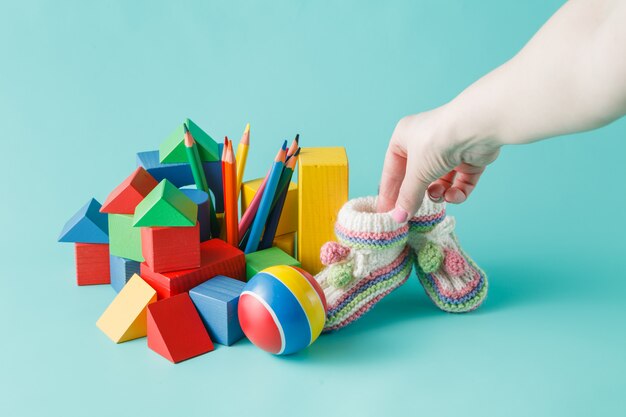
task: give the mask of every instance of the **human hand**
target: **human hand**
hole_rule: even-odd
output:
[[[488,132],[470,131],[457,122],[462,119],[454,114],[455,110],[444,106],[431,111],[405,117],[398,122],[391,138],[386,154],[379,192],[377,208],[380,213],[393,209],[392,216],[399,224],[406,221],[419,209],[426,192],[432,200],[459,203],[465,201],[475,188],[486,166],[495,160],[499,153],[500,145],[490,139]]]

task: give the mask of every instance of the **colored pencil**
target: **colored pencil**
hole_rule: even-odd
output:
[[[270,171],[269,170],[264,179],[259,187],[256,192],[252,200],[243,214],[241,220],[239,224],[239,238],[240,242],[243,240],[246,233],[253,221],[259,206],[261,198],[264,192],[266,186]],[[282,150],[286,150],[286,140],[281,147]]]
[[[248,123],[245,129],[240,141],[238,145],[236,156],[236,172],[237,176],[236,181],[236,194],[237,200],[239,197],[242,183],[246,164],[249,145],[250,133],[250,124]]]
[[[214,237],[219,235],[219,224],[217,220],[214,204],[208,186],[204,169],[195,140],[193,137],[185,122],[184,125],[184,144],[186,149],[187,157],[197,189],[207,192],[209,203],[209,216],[211,235]]]
[[[286,154],[286,150],[283,145],[277,154],[270,170],[264,191],[262,196],[253,222],[250,228],[250,234],[244,252],[248,254],[257,250],[259,245],[261,236],[267,220],[278,183],[282,173],[284,166]]]
[[[259,247],[259,250],[271,248],[277,229],[288,192],[289,184],[293,175],[298,158],[299,148],[286,163],[281,180],[284,175],[286,178],[286,187],[282,190],[278,190],[277,193],[278,198],[273,208],[271,209]]]
[[[231,141],[226,140],[225,151],[225,157],[223,162],[224,172],[224,190],[225,200],[224,209],[226,236],[226,241],[233,246],[238,246],[238,229],[237,227],[238,215],[236,189],[235,187],[236,181],[236,162]]]
[[[285,169],[284,169],[278,184],[274,199],[273,200],[272,205],[270,210],[273,211],[281,196],[285,190],[288,190],[293,173],[294,169],[289,170],[286,165],[295,157],[297,163],[297,157],[301,151],[299,147],[292,156],[292,158],[286,159],[285,165]],[[293,165],[295,168],[295,163]]]
[[[208,186],[196,142],[188,129],[186,123],[183,125],[184,129],[184,144],[186,149],[187,157],[197,189],[208,192]]]
[[[226,154],[228,146],[228,139],[229,138],[225,137],[222,149],[221,160],[220,158],[221,163],[220,163],[222,178],[222,193],[224,213],[223,221],[223,225],[225,225],[225,215],[227,203],[226,201],[227,197],[227,191],[225,183],[226,177],[226,169],[225,164]],[[226,227],[221,228],[219,238],[226,241]]]
[[[288,161],[295,153],[299,148],[299,134],[296,134],[296,135],[289,148],[287,154],[286,161]]]

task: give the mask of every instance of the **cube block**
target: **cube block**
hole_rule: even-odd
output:
[[[248,280],[259,272],[268,267],[278,265],[301,266],[299,261],[293,258],[277,247],[272,247],[267,249],[250,253],[245,255],[246,261],[246,275]]]
[[[119,214],[109,214],[108,218],[109,224],[109,236],[110,254],[116,256],[140,262],[145,261],[142,254],[141,237],[141,229],[133,226],[133,215]]]
[[[76,274],[77,285],[85,285],[110,284],[109,258],[109,244],[87,243],[75,243]]]
[[[243,333],[238,321],[238,303],[239,297],[246,283],[224,276],[217,276],[209,280],[190,290],[189,294],[203,322],[207,329],[212,340],[217,343],[224,345],[231,345],[243,337]]]
[[[200,244],[201,260],[200,267],[192,269],[160,273],[152,271],[146,263],[141,263],[141,275],[157,292],[159,299],[165,298],[188,291],[194,287],[218,275],[228,276],[242,281],[246,280],[246,272],[245,257],[242,251],[219,239],[212,239]]]
[[[296,232],[298,224],[298,187],[294,182],[290,182],[287,194],[276,231],[276,235],[281,235]],[[243,183],[241,191],[241,212],[244,213],[247,209],[254,197],[264,178],[258,178],[260,179],[251,180]]]
[[[199,223],[192,227],[145,227],[141,228],[142,252],[146,264],[155,272],[167,272],[200,267],[200,244]]]
[[[327,147],[325,148],[302,148],[299,156],[298,191],[298,214],[297,247],[298,259],[302,264],[302,268],[315,275],[321,270],[320,249],[325,242],[335,240],[334,227],[339,210],[348,199],[348,161],[346,152],[343,147]]]
[[[111,285],[118,294],[124,286],[134,274],[139,274],[140,270],[140,263],[136,261],[112,255],[109,256],[110,262],[110,277]]]
[[[284,252],[290,256],[294,258],[296,257],[295,244],[296,237],[296,233],[290,233],[274,237],[273,246],[280,248]]]

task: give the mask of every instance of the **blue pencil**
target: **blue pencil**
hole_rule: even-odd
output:
[[[270,171],[265,189],[261,198],[260,204],[251,227],[248,240],[244,251],[246,254],[257,251],[260,241],[271,207],[278,183],[283,171],[286,154],[286,141],[276,156]]]

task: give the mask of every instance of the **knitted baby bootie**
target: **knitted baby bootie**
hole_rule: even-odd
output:
[[[411,272],[413,256],[407,244],[408,234],[408,224],[398,225],[388,213],[376,213],[376,197],[365,197],[348,201],[339,212],[334,231],[339,242],[327,242],[321,249],[321,261],[326,266],[316,277],[325,293],[328,310],[324,331],[338,330],[359,318],[385,296],[405,282]]]
[[[409,244],[415,251],[415,263],[417,275],[428,296],[441,310],[457,313],[466,312],[476,309],[483,301],[487,295],[488,285],[487,276],[461,248],[458,239],[454,233],[455,221],[453,217],[446,217],[445,203],[435,203],[425,197],[423,204],[416,215],[409,220]]]

